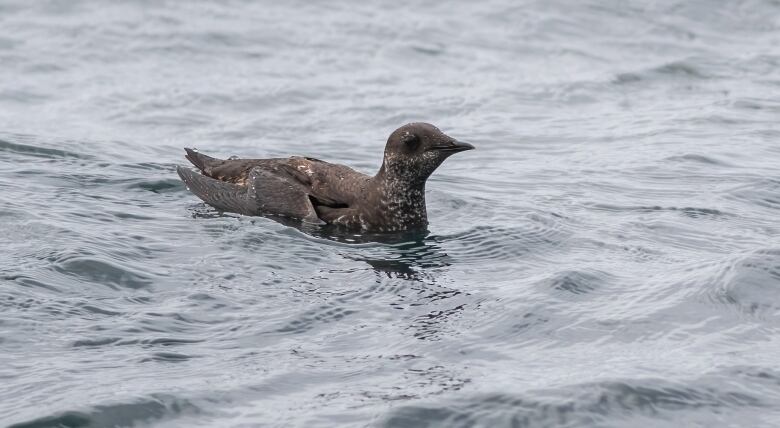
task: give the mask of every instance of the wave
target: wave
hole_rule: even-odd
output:
[[[753,316],[773,316],[780,311],[780,249],[775,248],[756,250],[756,251],[734,257],[722,263],[720,268],[705,290],[710,301],[737,308],[742,313]]]
[[[450,235],[435,236],[431,238],[440,243],[444,250],[459,263],[472,264],[502,260],[513,260],[526,255],[542,255],[549,250],[562,246],[572,234],[566,218],[549,213],[532,213],[518,219],[515,223],[519,226],[475,226],[465,231]]]
[[[721,421],[719,413],[743,409],[747,412],[757,412],[771,404],[765,397],[723,385],[716,387],[712,378],[724,380],[718,376],[701,378],[692,384],[677,383],[659,379],[629,380],[577,384],[557,389],[536,391],[528,394],[515,395],[504,393],[473,396],[440,404],[402,406],[391,411],[382,418],[381,427],[469,427],[478,426],[545,427],[618,426],[639,425],[648,418],[673,418],[685,426],[685,420],[700,420]]]
[[[727,191],[726,197],[733,200],[752,205],[775,210],[780,209],[780,179],[768,178],[761,178],[751,183],[738,186]]]
[[[59,149],[44,147],[36,145],[25,144],[14,142],[8,140],[0,139],[0,153],[4,152],[36,157],[40,158],[51,159],[73,158],[76,159],[93,159],[92,156],[80,153]]]
[[[169,395],[160,394],[130,402],[98,405],[88,410],[80,411],[72,410],[12,424],[7,428],[54,428],[121,427],[127,427],[154,422],[188,414],[196,414],[201,413],[201,409],[192,402]]]

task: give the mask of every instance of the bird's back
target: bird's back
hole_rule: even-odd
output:
[[[180,170],[179,174],[191,190],[203,200],[218,209],[245,214],[277,214],[328,222],[358,204],[366,190],[371,178],[344,165],[333,164],[309,157],[300,157],[260,159],[217,159],[186,148],[186,158],[201,171],[202,175]]]

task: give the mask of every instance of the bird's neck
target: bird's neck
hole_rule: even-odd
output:
[[[382,216],[386,218],[388,223],[398,224],[400,229],[404,229],[427,226],[427,214],[425,198],[425,180],[408,174],[409,169],[398,170],[383,164],[382,168],[372,179],[372,186],[380,196],[376,207],[381,210]]]

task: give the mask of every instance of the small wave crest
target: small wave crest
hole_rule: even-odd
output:
[[[88,410],[80,411],[72,410],[12,424],[7,428],[51,428],[66,427],[70,428],[93,427],[122,427],[149,423],[179,416],[183,414],[197,414],[201,412],[200,408],[190,401],[181,399],[168,395],[156,395],[148,398],[130,402],[98,405]]]
[[[780,313],[780,249],[770,248],[735,257],[724,263],[707,290],[707,295],[711,301],[735,307],[741,312],[749,315],[762,316],[771,316]]]

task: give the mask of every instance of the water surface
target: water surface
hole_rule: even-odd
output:
[[[0,346],[0,426],[29,427],[472,426],[709,426],[777,426],[780,422],[780,32],[780,5],[775,1],[602,1],[373,2],[164,2],[8,1],[0,2]],[[187,191],[173,171],[189,145],[219,157],[309,155],[375,172],[387,134],[408,121],[427,121],[479,149],[452,157],[428,182],[430,233],[380,243],[292,227],[266,219],[217,214]]]

